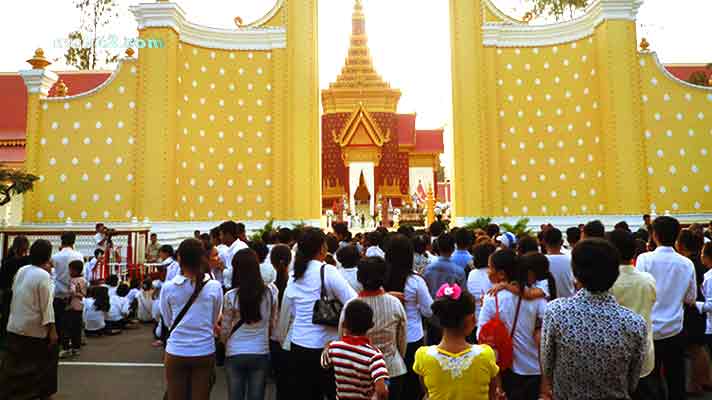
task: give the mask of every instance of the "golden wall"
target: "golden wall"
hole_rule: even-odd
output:
[[[455,212],[461,222],[483,215],[504,216],[630,215],[653,211],[683,214],[712,212],[710,188],[712,117],[712,90],[690,86],[673,78],[659,64],[654,54],[637,50],[635,22],[639,2],[632,0],[599,0],[592,3],[585,16],[573,21],[551,26],[530,26],[506,16],[489,1],[451,0],[453,71]]]
[[[46,98],[46,93],[29,93],[27,119],[27,169],[42,177],[34,192],[24,198],[23,221],[32,223],[145,220],[186,222],[228,219],[294,221],[320,218],[320,157],[317,65],[317,0],[282,0],[261,22],[234,30],[214,29],[191,24],[176,3],[146,3],[133,7],[141,39],[163,39],[165,48],[140,48],[137,57],[126,57],[106,83],[91,92],[68,97]],[[674,80],[658,63],[654,53],[637,50],[635,20],[640,3],[636,0],[595,0],[586,15],[574,21],[550,26],[529,26],[504,15],[487,0],[450,0],[454,123],[454,210],[459,222],[478,216],[637,214],[650,211],[689,214],[711,213],[712,91]]]
[[[139,24],[139,38],[161,40],[164,48],[139,48],[137,57],[126,57],[106,83],[88,93],[56,98],[31,93],[28,105],[28,169],[42,177],[34,192],[25,197],[24,221],[42,223],[137,220],[188,222],[232,219],[250,221],[312,221],[319,218],[319,189],[318,92],[316,54],[316,9],[312,14],[309,3],[283,0],[259,23],[233,30],[207,28],[190,23],[179,5],[172,3],[141,4],[132,8]]]

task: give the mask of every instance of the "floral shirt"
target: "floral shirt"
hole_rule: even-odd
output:
[[[583,289],[572,297],[557,299],[547,305],[543,323],[541,350],[541,360],[544,374],[553,381],[554,398],[558,400],[629,399],[637,386],[647,348],[646,325],[642,317],[630,310],[619,305],[610,293],[595,294]]]

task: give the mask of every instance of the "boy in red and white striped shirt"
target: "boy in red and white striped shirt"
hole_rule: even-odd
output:
[[[373,326],[373,312],[369,305],[359,300],[354,300],[349,303],[344,311],[344,317],[343,328],[344,336],[338,341],[331,342],[324,350],[321,363],[323,368],[334,368],[338,400],[371,400],[375,398],[379,400],[384,400],[388,399],[387,381],[389,376],[382,352],[372,345],[365,333]]]

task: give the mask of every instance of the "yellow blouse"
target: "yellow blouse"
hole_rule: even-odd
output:
[[[422,376],[429,396],[429,400],[488,400],[490,382],[499,372],[494,351],[488,345],[473,345],[468,349],[456,354],[450,353],[435,346],[421,347],[416,353],[413,369],[416,374]]]

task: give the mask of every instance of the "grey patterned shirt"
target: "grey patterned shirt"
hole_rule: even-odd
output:
[[[646,352],[646,326],[643,318],[618,304],[610,293],[595,294],[583,289],[572,297],[555,300],[548,304],[543,321],[541,351],[543,373],[552,380],[554,399],[559,400],[629,399],[637,386],[642,365]]]

